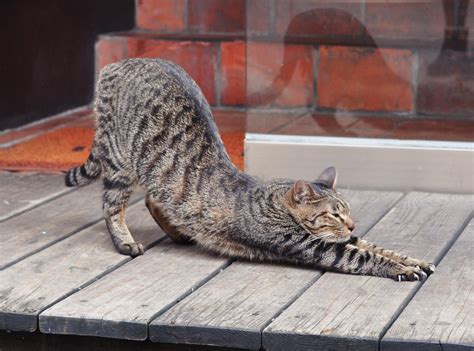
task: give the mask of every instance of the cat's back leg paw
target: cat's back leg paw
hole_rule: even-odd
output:
[[[143,254],[144,252],[144,248],[142,244],[141,243],[137,243],[133,242],[135,243],[120,243],[117,247],[119,253],[133,257],[135,257]]]

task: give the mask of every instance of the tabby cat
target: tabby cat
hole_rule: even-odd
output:
[[[422,280],[434,271],[434,265],[377,247],[351,235],[354,225],[348,204],[335,189],[336,171],[331,166],[314,182],[281,180],[264,183],[238,170],[230,161],[213,120],[210,108],[198,86],[182,68],[168,61],[157,59],[131,59],[109,65],[101,70],[97,84],[95,106],[96,118],[96,134],[91,153],[84,165],[69,170],[65,178],[68,186],[85,185],[103,175],[103,207],[105,220],[115,246],[120,253],[135,256],[143,253],[143,246],[135,242],[125,223],[125,210],[134,185],[139,184],[147,190],[146,205],[159,226],[177,243],[194,242],[211,251],[229,256],[253,260],[289,262],[342,272],[387,277],[397,280]]]

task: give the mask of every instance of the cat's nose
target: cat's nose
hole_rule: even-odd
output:
[[[349,230],[352,232],[355,228],[355,223],[352,221],[350,221],[347,225]]]

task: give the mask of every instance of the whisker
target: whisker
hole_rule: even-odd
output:
[[[333,233],[329,233],[324,235],[318,236],[318,239],[324,238],[329,236],[333,235]]]

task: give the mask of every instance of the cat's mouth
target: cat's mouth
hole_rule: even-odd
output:
[[[324,239],[325,241],[337,243],[343,243],[349,241],[351,238],[351,231],[347,231],[347,234],[338,234],[331,232],[322,233],[316,234],[312,233],[319,239]]]

